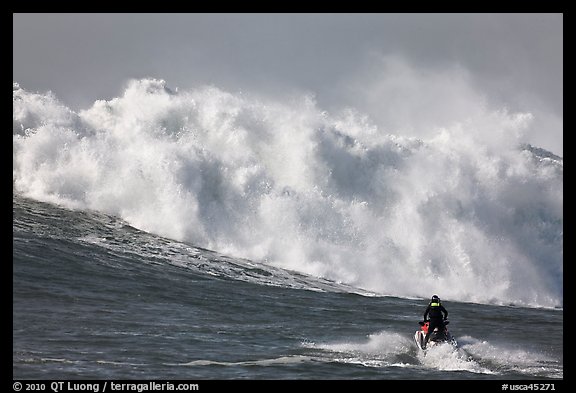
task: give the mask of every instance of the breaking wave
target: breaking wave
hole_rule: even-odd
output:
[[[360,112],[349,108],[333,114],[322,110],[311,96],[275,101],[227,92],[212,86],[183,91],[173,91],[160,79],[131,80],[120,98],[96,101],[90,109],[74,112],[50,93],[32,93],[13,83],[13,186],[15,193],[77,209],[94,210],[118,216],[139,229],[227,254],[297,271],[383,294],[427,297],[432,293],[441,293],[444,299],[499,304],[517,304],[541,307],[561,307],[563,303],[563,158],[523,142],[522,134],[532,115],[502,111],[481,111],[467,119],[435,129],[431,138],[420,139],[386,133]]]

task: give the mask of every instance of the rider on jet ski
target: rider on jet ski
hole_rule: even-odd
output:
[[[444,322],[448,316],[448,312],[442,305],[440,299],[437,295],[433,295],[430,302],[425,311],[424,316],[424,321],[427,321],[429,316],[429,326],[424,340],[423,349],[425,349],[430,335],[437,326],[441,332],[446,328]]]

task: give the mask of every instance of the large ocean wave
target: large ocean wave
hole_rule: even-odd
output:
[[[245,94],[233,94],[214,87],[201,87],[185,91],[173,91],[160,79],[131,80],[121,97],[98,101],[89,109],[74,112],[50,93],[31,93],[14,83],[13,114],[13,190],[30,197],[78,209],[90,209],[116,215],[140,229],[237,257],[246,258],[340,282],[383,294],[428,297],[434,292],[449,300],[551,307],[563,305],[563,158],[524,142],[523,131],[531,121],[531,114],[481,110],[467,119],[434,129],[429,138],[420,139],[386,133],[359,111],[350,109],[328,114],[309,96],[280,100],[264,100]]]

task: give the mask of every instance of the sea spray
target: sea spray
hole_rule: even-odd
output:
[[[441,293],[444,299],[551,307],[562,305],[563,185],[563,159],[525,144],[522,135],[532,115],[504,111],[485,111],[435,130],[432,138],[420,139],[385,133],[358,111],[349,109],[338,113],[323,112],[309,95],[289,101],[264,101],[245,94],[234,94],[209,86],[175,93],[160,79],[131,80],[122,96],[106,101],[96,101],[91,108],[75,113],[50,94],[29,93],[15,82],[13,108],[13,174],[15,191],[34,198],[80,209],[92,209],[119,216],[135,227],[199,246],[342,282],[384,294],[427,297],[432,293]]]

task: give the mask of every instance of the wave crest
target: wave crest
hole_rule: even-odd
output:
[[[33,198],[82,209],[92,209],[119,216],[140,229],[240,257],[261,261],[385,294],[426,297],[433,293],[464,301],[547,306],[562,306],[563,159],[522,143],[522,131],[531,120],[531,114],[511,114],[506,111],[488,112],[436,130],[434,137],[425,140],[382,133],[365,115],[351,109],[330,115],[320,109],[309,95],[288,102],[262,101],[244,94],[232,94],[211,86],[181,92],[169,89],[163,80],[145,79],[129,82],[123,95],[108,101],[96,101],[90,109],[74,113],[50,94],[29,93],[14,83],[13,173],[15,190]]]

